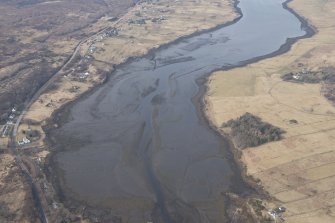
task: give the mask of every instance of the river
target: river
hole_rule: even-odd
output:
[[[134,60],[118,67],[111,75],[107,83],[69,107],[65,121],[52,134],[58,145],[56,153],[53,157],[61,192],[67,200],[75,200],[96,209],[108,209],[115,215],[122,216],[124,222],[145,222],[149,221],[169,223],[174,222],[225,222],[224,208],[225,204],[223,192],[232,191],[240,194],[250,189],[243,182],[231,156],[227,142],[212,129],[208,125],[199,109],[197,101],[193,100],[199,91],[198,79],[206,76],[214,70],[244,65],[249,62],[287,50],[290,45],[288,38],[303,37],[308,32],[299,19],[291,12],[283,7],[283,0],[241,0],[238,6],[244,14],[239,21],[229,26],[187,38],[162,48],[145,57]]]

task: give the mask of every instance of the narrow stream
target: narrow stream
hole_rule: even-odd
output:
[[[115,215],[126,216],[125,222],[180,222],[224,222],[224,198],[221,193],[228,191],[243,193],[246,188],[229,154],[227,143],[204,122],[192,100],[199,90],[196,80],[219,68],[243,65],[249,60],[273,53],[286,43],[287,39],[303,36],[306,32],[298,18],[282,6],[283,0],[241,0],[238,6],[242,9],[243,16],[237,23],[211,32],[188,38],[163,48],[144,58],[138,59],[119,67],[107,83],[72,106],[66,122],[52,133],[57,142],[61,142],[62,150],[55,155],[56,166],[58,170],[61,189],[67,200],[75,199],[97,208],[110,208]]]

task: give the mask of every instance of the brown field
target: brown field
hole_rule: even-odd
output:
[[[288,209],[284,216],[286,222],[299,223],[328,223],[335,222],[335,108],[332,103],[325,98],[322,91],[322,83],[313,84],[286,82],[282,80],[281,76],[289,72],[299,71],[303,68],[318,71],[335,66],[335,28],[333,22],[335,18],[335,1],[311,0],[295,0],[288,5],[305,18],[317,29],[317,34],[311,38],[298,41],[288,53],[243,67],[227,71],[220,71],[215,73],[209,78],[206,98],[208,118],[221,131],[226,133],[226,129],[221,128],[222,123],[242,115],[246,112],[252,113],[265,121],[286,131],[283,140],[262,145],[255,148],[247,148],[243,150],[241,160],[246,166],[248,175],[260,180],[260,184],[273,198],[272,202],[276,205],[283,205]],[[290,121],[295,119],[297,123]]]

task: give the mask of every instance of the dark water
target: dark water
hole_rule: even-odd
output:
[[[119,67],[107,83],[88,97],[77,102],[71,109],[70,119],[54,134],[58,142],[67,142],[63,152],[59,152],[55,157],[61,173],[60,178],[64,180],[63,191],[67,197],[81,200],[98,208],[103,207],[111,208],[115,214],[127,216],[126,222],[145,222],[153,219],[157,222],[223,222],[224,214],[222,191],[243,191],[244,187],[238,172],[234,168],[232,161],[228,158],[227,145],[198,115],[197,110],[191,99],[196,95],[199,89],[195,80],[218,68],[243,64],[247,60],[274,52],[290,38],[305,35],[301,22],[292,14],[282,7],[283,0],[241,0],[239,5],[243,14],[242,19],[230,26],[208,33],[186,39],[154,53],[152,57],[140,59]]]

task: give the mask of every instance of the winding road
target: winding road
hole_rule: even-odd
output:
[[[48,223],[49,221],[46,212],[48,209],[48,207],[43,207],[43,203],[41,201],[41,196],[44,196],[39,193],[38,187],[35,181],[24,162],[22,160],[17,142],[17,135],[18,129],[25,115],[28,111],[34,102],[39,98],[41,94],[43,94],[48,87],[52,84],[64,73],[64,69],[73,62],[73,61],[79,53],[81,48],[83,44],[89,41],[93,44],[97,37],[111,27],[113,27],[126,18],[122,17],[116,21],[112,24],[99,31],[88,37],[80,41],[75,48],[72,54],[57,72],[53,74],[49,80],[40,87],[28,101],[24,103],[23,109],[17,119],[15,123],[11,134],[10,135],[9,140],[8,147],[13,155],[18,166],[19,166],[31,187],[34,199],[36,203],[36,207],[39,213],[39,217],[42,223]],[[31,164],[36,165],[32,161]],[[137,4],[140,2],[138,1],[135,3]]]

